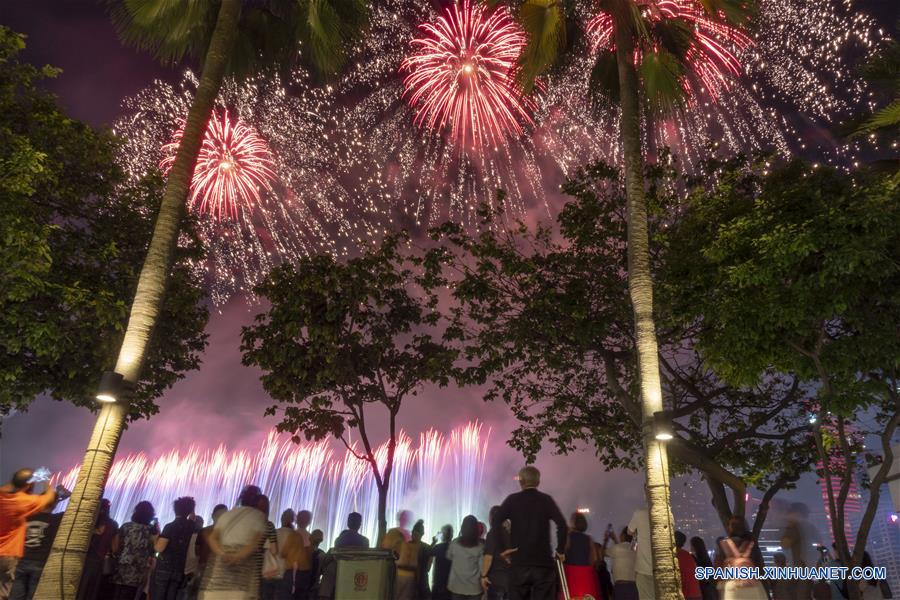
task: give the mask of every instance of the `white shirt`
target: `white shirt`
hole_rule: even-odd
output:
[[[628,542],[621,542],[611,547],[607,554],[612,560],[612,568],[611,575],[613,582],[620,581],[635,581],[635,571],[636,553]]]
[[[637,540],[635,570],[637,574],[649,575],[653,575],[652,560],[652,553],[649,516],[647,509],[638,509],[634,511],[631,521],[627,524],[629,533],[637,532]]]
[[[232,509],[221,515],[214,527],[214,531],[218,532],[220,543],[224,546],[242,546],[253,540],[256,536],[265,532],[266,528],[266,519],[262,512],[254,508],[240,506]]]

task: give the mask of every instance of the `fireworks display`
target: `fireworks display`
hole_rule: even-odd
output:
[[[577,167],[596,160],[619,164],[618,106],[597,100],[590,88],[597,49],[611,47],[610,21],[591,1],[566,4],[584,35],[571,43],[565,61],[541,77],[539,93],[521,96],[509,71],[526,39],[504,6],[492,9],[470,0],[446,1],[439,10],[417,0],[378,0],[372,3],[369,32],[352,50],[346,72],[329,85],[314,84],[303,70],[283,79],[269,73],[223,86],[217,111],[253,130],[270,152],[272,179],[256,180],[239,201],[237,218],[222,219],[207,215],[200,221],[210,256],[202,265],[218,304],[237,292],[245,295],[276,263],[314,252],[349,253],[392,230],[407,228],[415,232],[450,219],[472,230],[483,226],[477,209],[485,204],[511,219],[552,218],[561,203],[558,187]],[[670,19],[689,24],[697,39],[687,53],[692,72],[689,105],[678,113],[646,124],[644,146],[650,161],[661,148],[670,148],[681,169],[690,170],[713,152],[731,153],[770,150],[786,154],[816,150],[828,163],[851,164],[864,141],[839,141],[828,129],[868,103],[867,93],[855,67],[879,46],[883,35],[868,16],[855,10],[849,0],[764,0],[745,33],[710,20],[694,0],[656,0],[644,3],[644,19],[651,24]],[[128,102],[129,114],[116,128],[125,134],[127,147],[121,156],[135,178],[159,164],[188,108],[196,78],[189,72],[179,89],[159,82]],[[218,202],[202,193],[193,202],[213,206]]]
[[[664,21],[681,23],[691,27],[693,36],[684,55],[694,76],[700,81],[703,89],[697,90],[686,80],[682,82],[686,92],[691,97],[699,93],[706,93],[715,101],[721,89],[729,88],[731,80],[742,73],[741,64],[729,46],[740,52],[752,47],[752,41],[743,32],[720,21],[711,19],[698,0],[652,0],[641,5],[642,17],[651,25]],[[588,22],[586,29],[594,51],[613,48],[613,18],[609,13],[601,12]]]
[[[334,175],[334,166],[338,161],[334,144],[328,137],[336,129],[329,90],[310,85],[306,72],[296,71],[285,79],[269,72],[237,82],[226,79],[204,142],[201,159],[193,179],[191,202],[195,208],[209,207],[198,214],[200,231],[208,257],[196,266],[208,283],[214,303],[222,304],[236,293],[249,296],[252,289],[276,263],[319,252],[341,255],[374,235],[366,229],[367,219],[349,219],[355,202]],[[135,180],[158,167],[164,170],[171,162],[180,124],[187,115],[198,78],[188,70],[178,87],[159,81],[126,102],[127,115],[117,122],[114,129],[124,138],[125,147],[119,156],[127,173]]]
[[[226,109],[221,116],[214,110],[203,139],[192,179],[189,203],[190,209],[211,215],[215,218],[226,217],[237,220],[241,209],[252,210],[252,205],[261,202],[260,190],[271,191],[271,182],[275,179],[274,166],[268,146],[253,128],[238,120],[232,121]],[[170,143],[163,145],[162,150],[166,155],[160,163],[160,168],[166,176],[175,162],[175,157],[183,135],[183,122]]]
[[[412,40],[413,53],[404,60],[399,69],[408,74],[404,81],[404,94],[416,111],[416,123],[436,132],[450,128],[452,138],[464,148],[471,144],[478,148],[502,145],[507,135],[522,135],[521,122],[530,122],[528,102],[521,92],[514,77],[514,69],[526,41],[526,36],[504,6],[491,10],[477,2],[463,0],[452,5],[433,23],[420,25],[422,35]]]
[[[197,514],[207,519],[216,503],[234,506],[240,491],[247,484],[256,484],[269,496],[271,505],[270,520],[276,521],[284,509],[309,510],[314,514],[311,529],[320,528],[326,533],[327,545],[344,529],[347,515],[352,511],[360,512],[364,518],[362,533],[375,541],[377,526],[377,491],[369,465],[348,451],[338,456],[327,441],[297,445],[271,431],[256,452],[230,451],[222,445],[212,450],[202,450],[194,446],[184,450],[172,450],[153,460],[142,454],[129,455],[115,460],[104,494],[111,502],[114,517],[120,524],[128,521],[134,507],[139,501],[148,500],[155,506],[161,525],[173,520],[172,503],[179,496],[195,497]],[[448,438],[432,429],[422,433],[417,448],[406,433],[399,432],[387,508],[389,523],[400,509],[409,509],[425,520],[426,527],[436,530],[445,523],[458,524],[466,514],[478,514],[485,520],[486,501],[482,485],[485,455],[492,433],[478,422],[471,422],[454,429]],[[71,490],[79,471],[75,468],[61,476],[61,483]],[[387,452],[387,442],[376,449],[376,458],[383,467]],[[65,510],[64,503],[57,510]]]

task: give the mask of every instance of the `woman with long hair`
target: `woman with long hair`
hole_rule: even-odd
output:
[[[599,584],[595,567],[599,558],[592,537],[586,533],[589,526],[585,515],[580,512],[576,512],[571,515],[565,555],[565,561],[564,568],[570,596],[574,598],[589,596],[597,599],[600,595]]]
[[[135,507],[130,521],[126,523],[119,529],[112,542],[112,552],[118,557],[114,579],[116,600],[132,600],[136,597],[138,589],[143,587],[149,574],[153,556],[156,531],[154,526],[155,510],[150,501],[141,501]]]
[[[481,580],[481,568],[484,552],[484,547],[481,541],[477,517],[470,515],[463,519],[458,537],[450,543],[447,553],[447,558],[452,562],[447,586],[453,600],[480,600],[483,591]]]
[[[703,539],[695,536],[690,539],[691,552],[698,567],[712,567],[713,564],[705,543]],[[714,580],[707,578],[699,581],[703,600],[718,600],[718,595]]]

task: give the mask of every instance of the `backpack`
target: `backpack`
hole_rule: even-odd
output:
[[[752,567],[756,566],[751,558],[751,554],[754,544],[752,540],[745,541],[739,549],[731,538],[724,538],[723,545],[726,555],[725,565],[728,567]],[[748,587],[754,585],[755,581],[748,579],[737,579],[732,581],[736,583],[738,587]]]

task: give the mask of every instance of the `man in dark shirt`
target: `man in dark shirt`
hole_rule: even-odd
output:
[[[487,600],[509,600],[509,579],[510,565],[503,553],[511,547],[511,540],[506,521],[501,527],[491,526],[486,538],[484,550],[484,559],[482,567],[482,585],[487,593]],[[490,509],[489,520],[492,524],[500,506],[495,506]]]
[[[451,565],[451,561],[447,557],[447,553],[449,545],[453,538],[453,529],[451,525],[444,525],[441,529],[441,543],[433,543],[431,554],[434,558],[432,591],[432,600],[449,600],[451,596],[447,588]]]
[[[155,548],[158,557],[153,579],[152,592],[151,597],[155,600],[176,600],[177,595],[184,582],[184,569],[191,538],[197,531],[196,523],[190,518],[193,514],[195,509],[195,502],[193,498],[183,497],[174,501],[173,507],[176,518],[165,526],[156,542]]]
[[[359,548],[368,549],[370,545],[369,539],[359,533],[362,523],[362,515],[356,512],[349,513],[347,521],[347,528],[339,534],[334,543],[334,548]]]
[[[540,472],[534,466],[527,466],[520,470],[518,477],[521,491],[510,495],[504,501],[492,519],[491,527],[499,528],[509,519],[511,526],[511,547],[507,554],[511,557],[510,600],[554,600],[557,596],[557,577],[550,540],[549,521],[556,524],[556,555],[563,561],[568,531],[566,522],[554,500],[537,489],[540,483]]]
[[[35,591],[51,549],[52,543],[61,522],[62,513],[52,514],[57,503],[52,503],[46,507],[44,511],[30,517],[27,522],[26,527],[24,556],[19,562],[16,569],[16,576],[12,589],[11,600],[31,600]]]

